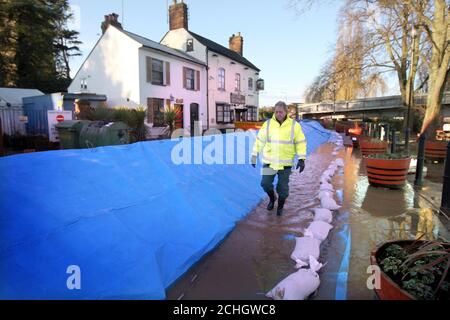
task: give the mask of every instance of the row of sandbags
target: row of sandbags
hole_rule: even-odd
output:
[[[320,185],[317,197],[320,201],[320,206],[313,209],[314,215],[314,219],[304,231],[302,237],[296,237],[296,245],[290,257],[296,262],[295,268],[300,269],[291,274],[278,283],[275,287],[266,294],[267,297],[277,300],[302,300],[306,299],[317,290],[320,284],[320,278],[318,272],[324,265],[318,261],[320,254],[320,244],[327,239],[329,233],[332,228],[333,212],[340,208],[334,198],[335,191],[331,181],[337,170],[343,168],[344,162],[342,158],[338,158],[333,160],[326,170],[322,174],[320,181]],[[339,150],[343,148],[343,144],[342,137],[338,134],[332,134],[330,141],[336,145],[332,153],[333,157],[337,155]]]

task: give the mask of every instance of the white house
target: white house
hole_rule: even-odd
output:
[[[228,48],[188,30],[188,9],[185,3],[174,0],[169,9],[169,21],[170,29],[162,39],[161,44],[177,49],[208,65],[207,74],[207,92],[208,106],[207,115],[209,127],[223,129],[234,127],[234,121],[257,121],[259,99],[258,91],[263,89],[264,83],[259,77],[260,70],[243,56],[243,38],[240,33],[230,36]]]
[[[201,121],[204,130],[207,126],[206,63],[184,52],[169,47],[124,30],[118,20],[118,14],[106,15],[102,27],[103,33],[75,76],[68,89],[70,93],[86,92],[106,94],[108,100],[106,104],[110,107],[123,106],[134,108],[140,106],[147,108],[148,114],[147,120],[151,127],[157,127],[162,123],[162,111],[171,108],[177,112],[176,128],[185,128],[191,131],[194,127],[194,121]]]

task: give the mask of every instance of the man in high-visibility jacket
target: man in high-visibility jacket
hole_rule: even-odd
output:
[[[287,116],[287,107],[285,103],[281,101],[275,105],[275,109],[273,117],[265,122],[259,131],[254,146],[252,154],[252,166],[256,168],[256,161],[258,154],[262,154],[262,162],[263,164],[261,186],[268,195],[270,200],[267,209],[271,211],[277,198],[274,191],[273,182],[276,174],[278,176],[277,190],[278,196],[278,200],[277,215],[282,215],[284,205],[289,193],[289,178],[296,154],[298,157],[298,162],[296,168],[300,172],[304,171],[306,155],[306,140],[300,123],[292,119]]]

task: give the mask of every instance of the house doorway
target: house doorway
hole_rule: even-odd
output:
[[[195,134],[195,126],[198,125],[197,121],[199,121],[199,105],[196,103],[191,103],[190,106],[190,124],[191,136],[194,136]]]
[[[184,121],[183,114],[183,105],[181,104],[175,104],[174,106],[174,110],[176,115],[175,118],[174,129],[179,129],[183,128],[183,119]]]
[[[248,120],[247,111],[247,109],[235,109],[235,121],[242,122],[244,122]]]

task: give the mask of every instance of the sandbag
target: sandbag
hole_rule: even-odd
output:
[[[325,190],[329,191],[334,192],[334,188],[333,185],[332,185],[328,183],[323,183],[321,182],[319,189],[320,190],[322,191]]]
[[[314,213],[314,221],[323,221],[329,223],[331,223],[333,218],[332,212],[330,210],[323,208],[315,208],[313,209]]]
[[[336,165],[340,167],[344,167],[344,162],[342,158],[338,158],[334,161]]]
[[[276,300],[304,300],[317,290],[320,284],[320,279],[317,272],[323,266],[314,257],[310,256],[309,261],[310,268],[307,269],[303,268],[292,274],[291,274],[281,281],[271,290],[266,295],[266,297]]]
[[[338,167],[333,161],[328,167],[327,170],[335,171]]]
[[[320,199],[321,203],[321,207],[326,209],[333,210],[337,210],[341,208],[332,197],[323,197],[321,198]]]
[[[317,197],[319,200],[324,197],[333,197],[334,195],[335,194],[331,191],[327,190],[320,190]]]
[[[321,184],[329,184],[331,180],[331,177],[327,175],[322,175],[320,179]]]
[[[327,237],[329,232],[333,227],[332,225],[326,222],[322,221],[313,221],[305,231],[306,232],[307,231],[312,233],[314,238],[320,240],[321,242],[325,240]]]
[[[309,260],[309,256],[313,257],[317,260],[320,254],[320,240],[314,238],[314,234],[306,229],[303,237],[296,237],[296,244],[294,249],[290,257],[296,262],[296,268],[300,268],[308,265]]]

